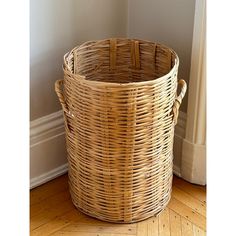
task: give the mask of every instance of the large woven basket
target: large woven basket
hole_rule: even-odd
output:
[[[174,51],[163,45],[141,40],[119,39],[107,39],[105,40],[87,42],[75,48],[64,56],[64,80],[56,81],[55,88],[63,109],[64,113],[69,169],[69,183],[72,200],[75,206],[84,213],[105,221],[120,223],[129,223],[143,220],[156,214],[165,208],[171,196],[172,178],[173,141],[174,129],[177,120],[179,107],[186,90],[186,84],[183,80],[179,81],[180,93],[177,97],[177,76],[179,61],[178,57]]]

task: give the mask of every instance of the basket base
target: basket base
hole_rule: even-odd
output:
[[[171,194],[169,194],[168,197],[165,202],[164,205],[159,208],[158,208],[154,211],[150,212],[149,214],[145,214],[145,216],[138,218],[140,219],[135,219],[130,221],[118,220],[112,220],[105,218],[99,216],[99,217],[89,212],[87,212],[82,209],[74,202],[73,198],[72,197],[72,202],[75,207],[81,212],[84,213],[84,214],[96,219],[107,222],[121,224],[128,224],[137,223],[145,220],[150,218],[154,216],[156,217],[157,216],[165,209],[169,202],[171,198]]]

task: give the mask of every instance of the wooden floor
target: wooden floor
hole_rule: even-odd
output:
[[[83,236],[123,236],[132,235],[145,236],[172,235],[170,236],[206,235],[206,191],[205,187],[190,184],[175,176],[173,182],[172,197],[167,208],[157,216],[135,224],[115,224],[103,222],[87,216],[77,210],[72,204],[68,190],[67,175],[64,175],[30,191],[30,235],[37,235],[44,236],[48,235]]]

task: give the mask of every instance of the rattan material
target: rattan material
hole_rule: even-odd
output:
[[[102,220],[119,223],[128,223],[140,221],[156,214],[165,208],[171,196],[173,147],[174,126],[177,120],[178,110],[186,90],[186,83],[182,80],[178,81],[182,90],[177,98],[177,76],[179,60],[175,52],[167,47],[160,44],[141,40],[119,39],[108,39],[104,40],[87,42],[67,53],[64,58],[64,80],[57,81],[55,87],[64,111],[69,170],[69,183],[72,200],[75,206],[84,213]]]

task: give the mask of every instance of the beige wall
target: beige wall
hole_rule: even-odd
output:
[[[110,37],[125,37],[127,26],[127,0],[38,0],[31,0],[30,3],[30,120],[34,120],[40,117],[53,113],[61,108],[54,91],[54,84],[55,80],[62,78],[63,75],[61,67],[64,54],[75,46],[87,40],[100,39]]]
[[[146,39],[153,41],[159,41],[173,48],[178,54],[180,58],[180,62],[179,77],[188,81],[190,67],[195,0],[143,0],[30,0],[30,95],[31,131],[30,164],[31,186],[36,186],[45,182],[65,172],[67,167],[63,120],[61,107],[54,91],[54,84],[57,79],[63,78],[62,65],[64,54],[75,46],[80,44],[84,41],[112,37],[128,37]],[[182,142],[185,134],[186,114],[182,112],[181,118],[175,130],[174,159],[175,171],[180,173]],[[185,98],[181,109],[186,112],[187,104],[187,99]]]
[[[63,55],[69,50],[75,46],[85,41],[95,39],[100,39],[110,37],[125,37],[140,38],[155,41],[159,41],[173,48],[178,54],[180,58],[179,78],[183,78],[188,81],[189,76],[193,27],[195,0],[146,0],[58,0],[31,0],[30,5],[30,121],[52,113],[60,109],[60,105],[54,91],[54,84],[55,80],[62,78],[63,74],[61,68]],[[186,112],[187,106],[187,97],[186,97],[181,108],[182,111]]]
[[[183,78],[188,82],[189,78],[191,58],[192,41],[194,17],[195,4],[195,0],[146,0],[148,1],[140,0],[129,0],[128,13],[128,37],[145,39],[153,41],[158,41],[174,49],[177,53],[180,59],[179,78]],[[185,112],[187,111],[187,95],[181,106],[181,110]]]

